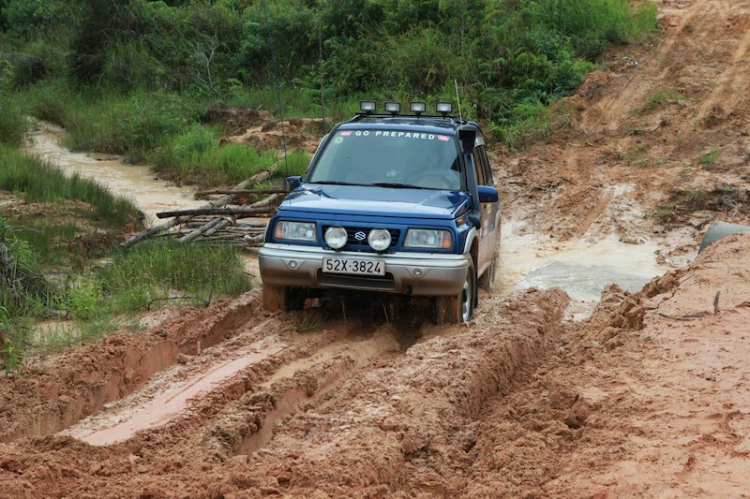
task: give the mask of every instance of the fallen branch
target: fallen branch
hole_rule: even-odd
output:
[[[203,236],[210,236],[214,234],[225,227],[230,224],[237,224],[233,217],[228,218],[221,218],[221,222],[209,230]]]
[[[194,195],[198,196],[202,196],[218,194],[227,194],[231,193],[238,194],[247,194],[251,195],[258,194],[287,194],[290,192],[285,189],[246,189],[242,190],[213,190],[199,191]]]
[[[133,236],[120,245],[126,248],[135,244],[147,237],[167,230],[172,227],[189,220],[190,217],[179,217],[164,224],[147,229]],[[257,173],[257,174],[235,186],[231,191],[235,192],[243,190],[247,187],[266,180],[272,176],[276,170],[277,165],[275,164],[267,169]],[[218,199],[209,202],[204,208],[213,208],[227,204],[238,194],[228,194]]]
[[[219,217],[196,229],[184,236],[179,239],[179,243],[184,243],[190,241],[194,239],[200,235],[205,233],[218,225],[223,221],[228,221],[222,217]]]
[[[690,314],[686,314],[679,316],[674,316],[658,312],[657,315],[673,320],[688,321],[699,318],[703,318],[707,315],[702,313]]]
[[[188,217],[198,215],[231,215],[240,218],[251,217],[255,215],[262,214],[271,213],[275,211],[276,207],[260,207],[256,208],[203,208],[187,210],[183,210],[163,212],[155,214],[158,218],[179,217]]]

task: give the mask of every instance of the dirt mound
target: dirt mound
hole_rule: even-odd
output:
[[[271,114],[266,110],[260,110],[238,106],[229,106],[223,103],[216,103],[207,110],[204,116],[204,122],[208,124],[221,124],[228,132],[238,132],[271,121]]]
[[[234,135],[229,135],[222,138],[221,144],[232,143],[248,144],[258,150],[279,149],[285,146],[294,149],[300,149],[312,154],[319,144],[320,130],[324,120],[316,118],[293,118],[284,122],[276,121],[267,121],[261,125],[244,128]]]
[[[747,220],[746,180],[750,145],[745,125],[750,105],[742,89],[750,76],[747,67],[735,63],[744,59],[750,39],[743,29],[750,13],[746,4],[694,0],[686,2],[658,1],[659,17],[667,32],[655,45],[611,51],[603,61],[608,70],[591,73],[581,86],[575,99],[579,99],[569,132],[554,134],[548,142],[517,155],[498,155],[496,171],[509,187],[504,208],[510,216],[532,221],[534,230],[549,232],[563,240],[581,237],[598,237],[611,231],[626,240],[659,239],[677,253],[685,251],[667,241],[688,226],[693,226],[688,242],[681,233],[682,242],[694,250],[707,220],[719,218],[744,224]],[[613,202],[637,204],[642,210],[640,219],[625,224],[618,222],[618,211],[607,211]]]

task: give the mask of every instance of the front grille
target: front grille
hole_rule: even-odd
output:
[[[393,274],[388,272],[383,276],[363,276],[336,274],[326,274],[319,269],[317,273],[317,280],[320,285],[336,287],[362,289],[366,289],[378,291],[391,291],[395,290],[395,282]]]
[[[372,250],[367,241],[367,236],[374,227],[344,226],[348,236],[347,247],[350,249],[365,249]],[[391,243],[389,247],[393,247],[398,244],[401,231],[400,229],[387,229],[391,236]],[[322,226],[323,235],[330,225]]]

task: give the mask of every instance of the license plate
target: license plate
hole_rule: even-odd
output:
[[[385,274],[384,267],[384,262],[380,261],[349,258],[325,258],[323,261],[323,271],[327,273],[352,274],[363,275],[373,275],[382,276]]]

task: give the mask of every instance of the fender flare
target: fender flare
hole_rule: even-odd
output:
[[[478,238],[478,232],[475,226],[469,232],[466,238],[465,243],[463,250],[463,254],[471,254],[471,250],[475,240]]]

